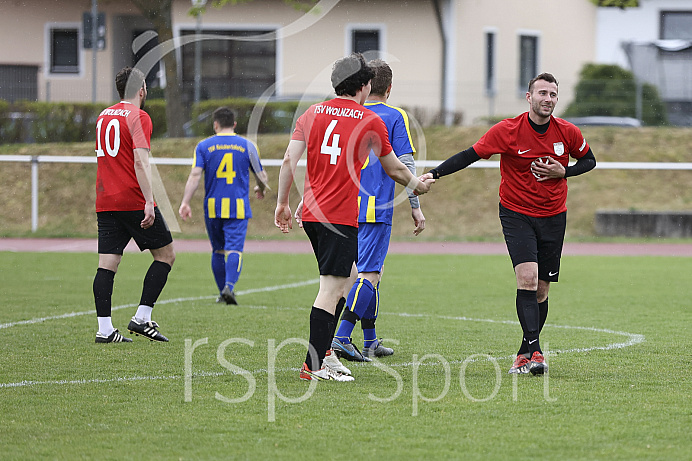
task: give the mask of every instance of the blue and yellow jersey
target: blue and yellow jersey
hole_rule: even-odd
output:
[[[249,174],[251,170],[256,173],[263,170],[259,157],[258,149],[252,142],[245,138],[231,133],[220,133],[198,143],[195,152],[193,167],[202,167],[204,171],[205,193],[204,207],[207,218],[240,219],[247,219],[252,217],[249,199]]]
[[[361,172],[361,186],[358,199],[359,207],[359,223],[365,223],[379,222],[391,225],[392,223],[395,182],[385,172],[376,156],[371,152]],[[402,155],[415,153],[412,141],[408,116],[404,110],[381,102],[366,102],[365,106],[380,116],[384,121],[388,131],[390,143],[397,157]]]

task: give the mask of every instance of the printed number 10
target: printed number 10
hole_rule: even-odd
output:
[[[104,138],[103,138],[106,150],[111,157],[115,157],[118,153],[120,145],[120,125],[117,119],[111,119],[106,128]],[[96,151],[97,157],[101,157],[105,156],[102,146],[101,128],[102,128],[103,119],[102,118],[97,121],[97,147]],[[111,130],[114,130],[114,134],[113,145],[110,144],[110,134]]]

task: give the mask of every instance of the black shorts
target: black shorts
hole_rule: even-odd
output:
[[[344,277],[349,277],[351,273],[351,268],[357,257],[358,251],[358,228],[353,226],[303,221],[303,227],[311,242],[318,264],[320,275],[328,275]]]
[[[172,236],[165,221],[158,208],[154,207],[155,220],[153,225],[147,229],[141,229],[140,224],[144,217],[144,210],[134,211],[115,211],[97,212],[98,234],[98,254],[117,254],[122,255],[130,239],[134,239],[137,245],[141,251],[148,249],[158,249],[172,243]]]
[[[500,205],[499,215],[507,248],[514,267],[521,263],[530,262],[538,262],[538,278],[544,281],[557,282],[559,277],[560,261],[566,226],[566,211],[555,216],[538,218],[525,215],[508,209]]]

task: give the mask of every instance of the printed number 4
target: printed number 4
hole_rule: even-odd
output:
[[[225,178],[227,184],[232,184],[237,173],[233,169],[233,153],[226,153],[222,159],[216,173],[216,178]]]
[[[330,164],[335,165],[337,162],[337,158],[340,156],[341,150],[339,146],[340,134],[334,134],[331,145],[328,144],[328,141],[332,135],[338,121],[339,120],[332,120],[327,129],[325,135],[323,142],[321,146],[321,153],[324,154],[330,155]]]

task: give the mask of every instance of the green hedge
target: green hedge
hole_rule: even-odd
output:
[[[38,143],[55,142],[81,142],[93,140],[96,120],[99,114],[106,106],[105,104],[73,103],[22,102],[10,103],[0,100],[0,142],[6,143],[34,142]],[[237,131],[241,133],[247,133],[250,118],[254,109],[260,109],[255,100],[247,99],[206,100],[192,107],[192,121],[189,125],[189,132],[194,136],[205,137],[213,134],[211,115],[214,110],[221,106],[228,106],[236,111],[238,124]],[[297,101],[268,102],[261,112],[257,133],[283,133],[290,132],[296,115],[307,109],[307,105],[301,107]],[[167,129],[165,109],[165,100],[147,100],[146,109],[152,120],[154,138],[166,136]]]
[[[159,99],[153,100],[147,99],[145,109],[148,114],[149,114],[152,121],[153,129],[152,137],[157,138],[165,136],[167,132],[166,109],[166,104],[164,100]]]
[[[106,106],[102,104],[74,103],[20,102],[10,104],[5,101],[0,101],[0,138],[2,143],[34,142],[38,143],[55,142],[81,142],[95,139],[95,125],[97,117]],[[163,136],[166,131],[165,102],[161,101],[147,101],[146,109],[152,119],[153,125],[153,137]]]
[[[268,102],[263,108],[257,104],[257,100],[237,98],[204,101],[192,107],[192,115],[191,130],[194,135],[200,137],[205,137],[213,135],[211,115],[216,108],[223,106],[227,106],[235,111],[237,124],[236,132],[247,133],[250,119],[254,110],[258,109],[260,115],[259,124],[256,130],[257,133],[287,133],[291,131],[295,117],[305,111],[310,105],[302,105],[297,101],[276,101]]]
[[[574,99],[562,115],[564,117],[603,116],[636,117],[637,85],[633,73],[616,65],[596,64],[589,63],[584,65],[580,73],[580,80],[576,86]],[[654,85],[643,83],[641,87],[642,119],[643,124],[649,126],[668,126],[667,110]]]

